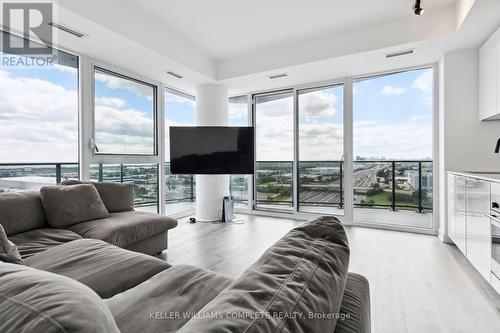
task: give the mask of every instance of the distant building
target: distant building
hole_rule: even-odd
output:
[[[331,175],[337,173],[338,173],[339,168],[337,167],[314,167],[312,168],[308,168],[307,171],[312,175]]]
[[[422,186],[421,186],[423,190],[432,190],[433,184],[433,176],[432,172],[430,172],[425,175],[422,175],[421,180],[422,178]],[[410,172],[407,177],[407,181],[415,190],[419,188],[419,177],[418,172]]]

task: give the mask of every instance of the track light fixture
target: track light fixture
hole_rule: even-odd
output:
[[[421,0],[416,0],[415,4],[413,8],[415,15],[423,15],[424,11],[424,10],[421,6]]]

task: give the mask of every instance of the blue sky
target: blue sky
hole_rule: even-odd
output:
[[[354,156],[359,156],[367,158],[382,157],[393,159],[419,159],[432,158],[432,105],[433,81],[432,69],[421,69],[362,80],[355,82],[353,88]]]
[[[342,84],[317,90],[306,90],[299,94],[299,157],[301,161],[330,160],[341,160],[343,152],[343,88]]]
[[[53,66],[49,68],[18,67],[14,68],[0,67],[0,142],[0,162],[73,162],[78,160],[77,142],[78,114],[78,82],[76,70],[69,67]]]
[[[77,160],[78,92],[78,82],[76,69],[62,66],[47,68],[24,68],[16,69],[0,67],[0,139],[3,143],[0,148],[0,162],[73,162]],[[368,158],[418,159],[432,157],[432,68],[388,75],[355,82],[354,87],[354,155]],[[152,90],[149,86],[107,75],[96,75],[97,141],[101,151],[129,153],[151,153],[153,145]],[[300,160],[339,160],[342,154],[342,88],[338,86],[301,94],[299,100]],[[291,97],[279,101],[263,103],[257,108],[257,120],[258,156],[260,151],[263,160],[290,160],[293,155],[293,119]],[[165,98],[166,125],[195,125],[195,101],[172,93],[166,93]],[[229,104],[229,125],[246,125],[248,107],[242,102]]]
[[[154,154],[154,116],[155,112],[154,105],[154,87],[147,84],[124,78],[96,69],[95,76],[95,105],[96,113],[95,120],[96,142],[100,152],[118,154]]]
[[[355,93],[353,103],[354,111],[354,121],[382,121],[387,124],[392,124],[396,125],[413,117],[418,116],[431,116],[432,112],[426,99],[425,92],[418,89],[412,88],[413,84],[418,77],[428,70],[416,70],[368,79],[355,82],[354,87]]]

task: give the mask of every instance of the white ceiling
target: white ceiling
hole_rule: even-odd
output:
[[[60,33],[60,45],[127,71],[142,75],[188,92],[193,92],[198,84],[209,82],[219,82],[227,85],[231,93],[237,93],[282,87],[288,85],[325,80],[346,76],[400,68],[437,62],[444,53],[455,49],[479,46],[500,24],[500,0],[422,0],[426,13],[419,18],[412,13],[413,0],[146,0],[88,0],[84,1],[56,0],[60,7],[58,21],[89,34],[86,38],[80,39]],[[386,61],[384,53],[415,47],[415,55]],[[289,77],[270,81],[267,75],[287,72]],[[166,75],[164,70],[171,70],[186,77],[179,80]]]
[[[250,1],[232,0],[212,0],[208,1],[192,0],[120,0],[122,6],[132,5],[146,19],[153,18],[174,29],[204,50],[212,59],[219,61],[302,42],[307,40],[371,25],[388,20],[405,17],[410,18],[414,16],[412,9],[415,0],[254,0]],[[428,10],[453,4],[456,0],[422,0],[423,5]]]

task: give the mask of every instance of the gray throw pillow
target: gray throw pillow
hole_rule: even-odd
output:
[[[61,184],[66,186],[82,184],[93,184],[99,193],[105,206],[110,213],[118,212],[133,211],[134,209],[134,185],[127,183],[103,182],[88,182],[76,180],[64,180]]]
[[[109,217],[110,215],[103,202],[95,186],[91,184],[81,184],[72,186],[52,186],[42,187],[40,191],[41,198],[48,222],[53,227],[64,227],[87,221],[105,218]]]
[[[10,241],[8,239],[4,229],[2,225],[0,225],[0,261],[16,264],[25,265],[21,257],[16,245]]]

